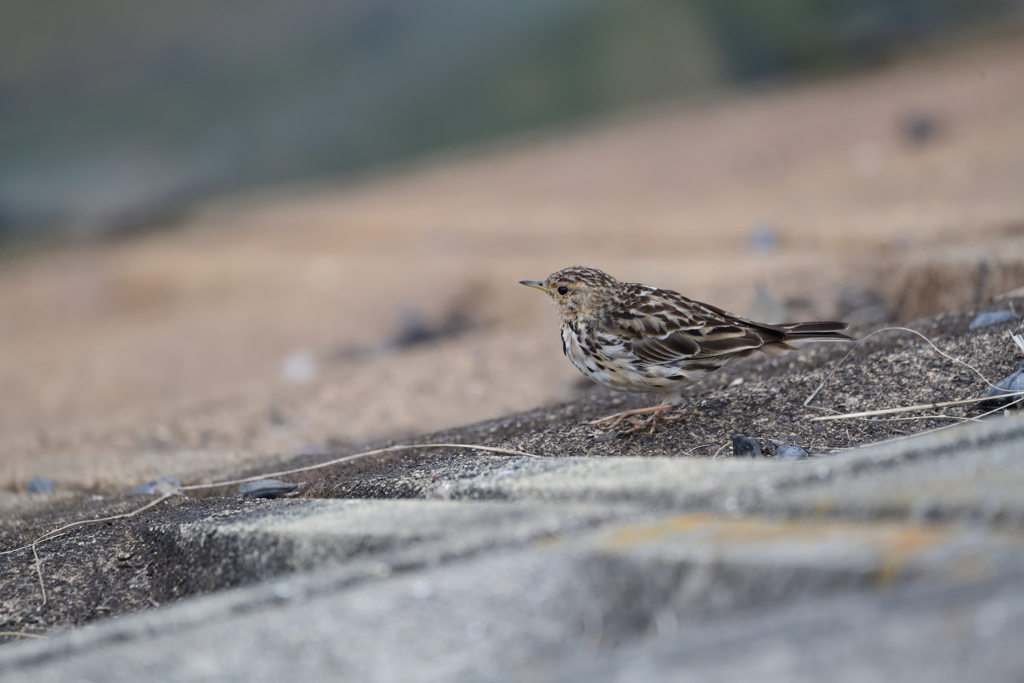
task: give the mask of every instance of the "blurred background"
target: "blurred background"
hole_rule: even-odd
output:
[[[189,201],[234,189],[373,168],[437,150],[548,127],[562,127],[602,114],[656,102],[705,99],[730,88],[791,82],[884,65],[911,52],[977,34],[1022,26],[1024,3],[1019,0],[787,0],[769,3],[747,0],[424,0],[168,1],[92,0],[88,2],[7,0],[0,6],[0,227],[5,237],[44,230],[108,233],[136,229],[171,218]]]
[[[202,468],[219,471],[279,455],[324,451],[437,429],[570,399],[585,389],[560,352],[556,320],[541,295],[514,284],[578,262],[604,268],[621,279],[660,285],[765,320],[840,316],[864,327],[983,304],[1024,281],[1024,0],[519,0],[361,0],[88,2],[5,0],[0,6],[0,483],[16,489],[39,474],[97,490]]]

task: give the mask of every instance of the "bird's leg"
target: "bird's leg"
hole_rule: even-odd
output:
[[[617,413],[595,420],[584,423],[590,425],[595,425],[610,422],[609,427],[613,429],[623,421],[638,415],[653,413],[657,414],[671,409],[676,406],[667,403],[651,407],[628,410]]]
[[[650,434],[653,436],[656,432],[657,425],[663,422],[671,422],[680,421],[683,417],[698,414],[693,412],[683,412],[671,417],[666,416],[667,411],[660,411],[652,414],[648,419],[641,420],[635,417],[630,417],[626,420],[635,426],[631,428],[623,431],[620,435],[626,435],[634,433],[650,427]],[[679,406],[672,406],[677,408]]]
[[[692,413],[683,413],[677,416],[669,417],[665,415],[668,411],[666,410],[652,413],[647,419],[639,419],[633,415],[626,420],[634,426],[620,433],[626,435],[634,433],[650,427],[650,435],[655,435],[657,425],[663,422],[672,422],[681,420],[683,416],[694,414]]]
[[[585,423],[590,426],[609,422],[609,429],[614,429],[625,420],[635,426],[621,433],[626,434],[633,433],[650,426],[653,434],[659,422],[678,421],[681,417],[691,413],[684,413],[679,416],[665,418],[664,413],[679,407],[670,403],[665,403],[656,406],[625,411]],[[635,416],[651,414],[646,420],[640,420]]]

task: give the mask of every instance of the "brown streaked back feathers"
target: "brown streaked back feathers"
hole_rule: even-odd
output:
[[[786,341],[848,341],[854,339],[841,332],[849,326],[845,323],[830,321],[777,324],[761,323],[736,316],[719,308],[690,299],[674,291],[633,283],[624,283],[599,270],[582,266],[574,266],[553,273],[544,282],[564,323],[573,321],[586,322],[603,333],[616,337],[629,346],[637,357],[649,363],[668,364],[691,359],[710,359],[715,357],[745,355],[758,350],[773,355],[792,348]],[[558,289],[561,285],[569,290],[567,295],[559,296]]]

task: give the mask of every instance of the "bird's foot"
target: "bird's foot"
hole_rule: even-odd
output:
[[[651,435],[655,433],[657,425],[663,422],[671,422],[678,421],[687,415],[691,415],[694,413],[682,413],[678,416],[666,417],[665,413],[679,407],[672,404],[662,404],[657,406],[624,411],[602,418],[585,423],[589,425],[595,425],[602,424],[607,422],[610,429],[615,429],[624,421],[634,426],[620,433],[623,435],[635,433],[649,427]],[[637,416],[651,414],[645,419],[641,419]]]

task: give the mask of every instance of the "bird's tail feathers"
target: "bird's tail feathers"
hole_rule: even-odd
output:
[[[841,331],[848,329],[848,323],[829,321],[822,321],[818,322],[808,322],[788,324],[779,326],[785,333],[784,341],[851,341],[855,339]]]
[[[784,333],[784,337],[777,341],[764,344],[760,350],[770,356],[777,356],[794,349],[788,342],[846,341],[854,341],[855,338],[843,333],[842,330],[846,330],[849,324],[841,322],[822,321],[818,322],[809,322],[775,325],[771,327]]]

